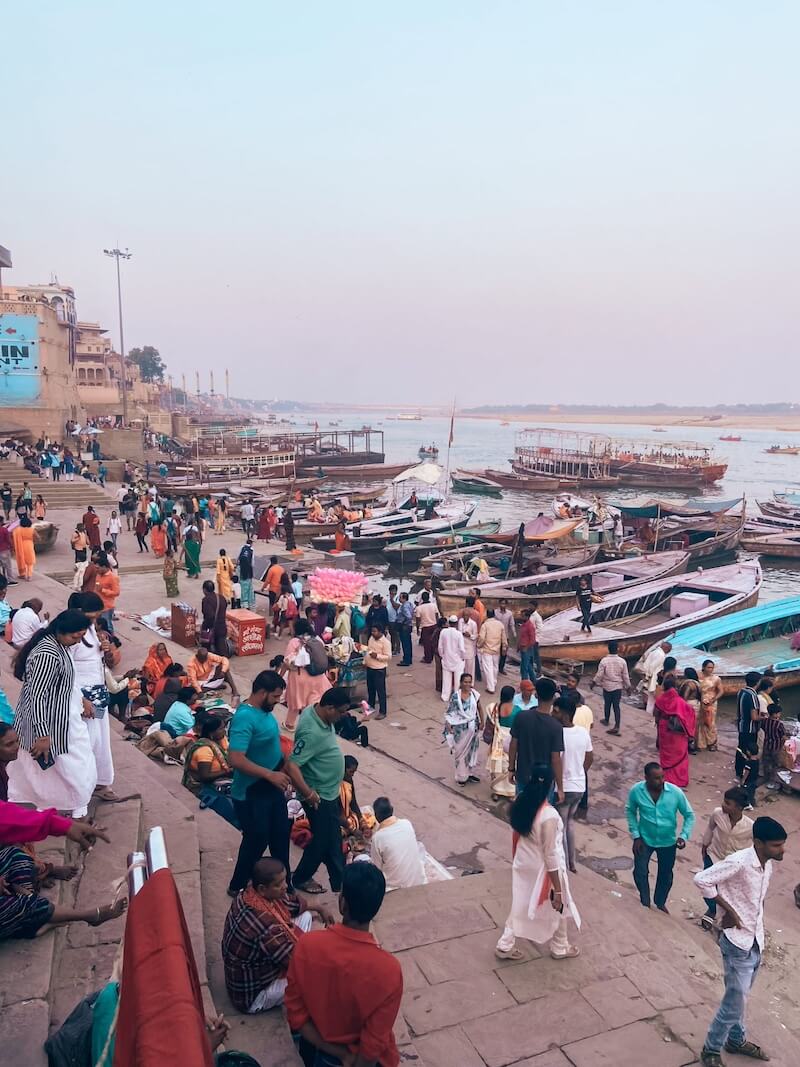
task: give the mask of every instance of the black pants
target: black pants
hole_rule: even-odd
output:
[[[643,905],[649,906],[651,901],[650,897],[649,876],[649,864],[654,851],[657,856],[657,875],[653,899],[657,907],[665,905],[673,883],[673,872],[676,856],[677,848],[675,844],[668,847],[655,848],[647,844],[643,839],[639,839],[641,843],[641,849],[638,853],[634,850],[633,877]]]
[[[502,653],[499,660],[498,671],[499,674],[505,674],[505,667],[507,659],[507,653]]]
[[[407,666],[412,664],[413,657],[412,638],[412,629],[409,624],[408,626],[401,626],[398,628],[399,634],[399,638],[402,649],[402,660],[401,665]]]
[[[149,552],[149,548],[145,539],[145,535],[137,533],[136,536],[139,547],[140,552],[144,551]]]
[[[368,698],[369,704],[373,707],[378,707],[380,714],[385,715],[387,710],[386,683],[386,669],[366,668],[366,675]]]
[[[259,780],[247,789],[245,801],[233,800],[235,811],[242,828],[242,838],[235,868],[230,884],[231,891],[245,888],[251,876],[255,862],[260,859],[268,847],[271,856],[284,864],[288,874],[290,870],[289,861],[290,822],[288,814],[286,798],[283,792],[265,780]]]
[[[622,690],[609,691],[603,690],[604,714],[603,723],[609,724],[611,710],[613,709],[616,729],[620,729],[621,711],[621,705],[620,705]]]
[[[578,810],[585,812],[588,810],[588,783],[589,773],[588,769],[585,773],[586,777],[586,785],[585,789],[584,794],[578,806]]]
[[[110,694],[108,708],[109,712],[122,721],[124,718],[129,700],[129,696],[128,687],[126,686],[118,693],[114,694]]]
[[[390,622],[388,625],[388,634],[390,638],[391,649],[393,654],[400,651],[400,639],[398,630],[398,626],[396,622]]]
[[[306,849],[294,873],[293,882],[300,887],[313,878],[321,863],[326,866],[332,892],[338,892],[341,888],[344,865],[340,819],[341,806],[338,798],[332,801],[321,799],[319,807],[315,809],[309,806],[305,808],[313,837]]]

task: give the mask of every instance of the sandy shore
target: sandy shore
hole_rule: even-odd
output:
[[[460,412],[457,417],[525,424],[531,427],[546,425],[572,424],[589,425],[616,423],[620,425],[644,426],[650,428],[659,427],[707,428],[724,430],[731,429],[760,429],[780,432],[800,434],[800,415],[783,415],[777,418],[770,416],[738,416],[728,415],[713,419],[701,416],[687,416],[676,414],[663,414],[657,418],[652,415],[631,413],[627,414],[613,413],[580,414],[565,412],[530,413],[524,414],[480,414]]]

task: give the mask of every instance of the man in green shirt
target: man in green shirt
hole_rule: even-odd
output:
[[[344,866],[340,821],[340,788],[344,774],[344,757],[339,745],[334,726],[350,706],[350,697],[346,689],[335,687],[322,694],[319,703],[304,709],[297,724],[292,761],[300,770],[309,788],[318,794],[318,805],[304,799],[304,804],[313,837],[294,873],[294,888],[307,893],[322,893],[323,889],[313,878],[320,864],[324,863],[327,869],[332,892],[337,892],[341,889]]]
[[[668,914],[666,903],[673,881],[673,871],[677,849],[683,849],[691,834],[695,819],[693,810],[682,789],[670,783],[665,783],[663,770],[657,762],[645,764],[645,779],[631,787],[626,804],[626,814],[629,830],[633,838],[634,879],[643,907],[650,907],[649,863],[654,851],[657,856],[658,869],[653,899],[658,909]],[[680,836],[677,829],[678,812],[683,817]]]
[[[258,673],[252,684],[253,691],[247,701],[239,705],[232,719],[229,731],[229,761],[234,771],[231,796],[243,835],[235,867],[228,891],[231,897],[248,885],[255,864],[263,855],[266,849],[289,870],[290,821],[287,809],[287,792],[292,784],[308,805],[318,802],[317,793],[307,785],[297,767],[284,758],[280,745],[280,730],[273,713],[274,706],[282,700],[285,683],[278,673],[271,669]]]

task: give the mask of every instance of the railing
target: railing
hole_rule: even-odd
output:
[[[158,826],[151,829],[148,835],[144,852],[136,851],[129,854],[127,860],[128,868],[127,872],[129,899],[133,898],[143,886],[146,880],[157,870],[168,868],[169,864],[163,828]]]

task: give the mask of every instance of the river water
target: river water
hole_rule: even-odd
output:
[[[673,442],[693,442],[709,447],[730,465],[723,481],[702,495],[708,499],[731,499],[745,495],[749,513],[758,514],[757,501],[771,499],[774,490],[800,489],[800,456],[769,455],[764,451],[774,443],[791,444],[800,443],[800,438],[779,431],[712,427],[667,427],[667,433],[652,433],[652,428],[601,422],[594,424],[559,424],[556,429],[608,435],[619,441],[644,442],[657,446]],[[380,415],[305,412],[291,416],[298,432],[313,428],[307,424],[316,420],[320,430],[357,428],[366,424],[383,431],[386,463],[416,462],[419,446],[434,444],[439,448],[439,463],[446,465],[450,419],[446,417],[425,417],[420,421],[395,421]],[[515,436],[525,425],[518,422],[503,427],[500,419],[456,418],[449,468],[510,470],[509,459],[513,456]],[[554,494],[522,493],[504,489],[502,499],[474,497],[478,504],[476,520],[502,519],[503,529],[516,529],[520,521],[535,517],[541,510],[549,514]],[[762,561],[764,578],[761,600],[776,599],[800,592],[800,567],[784,561]],[[607,490],[604,497],[611,503],[639,496],[657,496],[678,501],[691,494],[652,489]],[[720,442],[719,435],[741,434],[742,442]],[[335,420],[339,427],[329,427]]]

